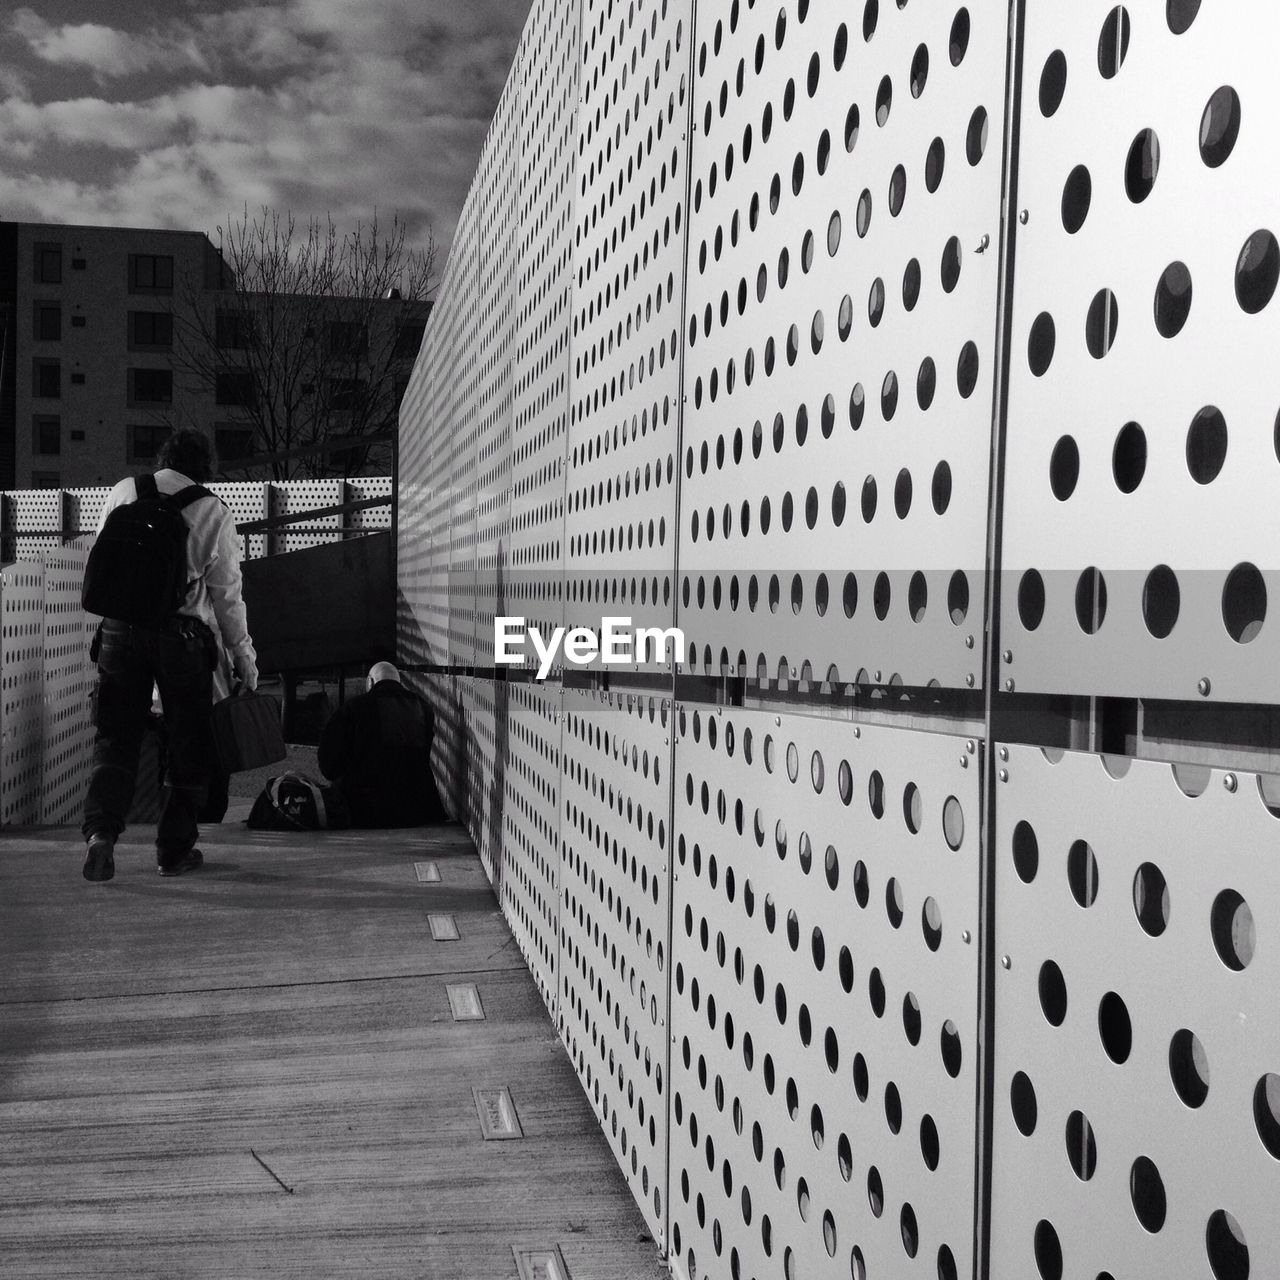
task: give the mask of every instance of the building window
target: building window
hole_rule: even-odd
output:
[[[33,415],[33,436],[32,447],[33,453],[40,455],[59,455],[61,451],[61,421],[59,415]]]
[[[71,442],[83,442],[85,439],[85,434],[84,430],[73,429],[70,433]]]
[[[215,343],[218,348],[225,349],[243,350],[249,347],[253,331],[253,317],[245,312],[218,309],[215,318]]]
[[[361,403],[366,390],[366,384],[362,379],[348,378],[331,378],[327,380],[329,407],[336,411],[355,411]]]
[[[253,454],[254,428],[235,425],[215,424],[215,442],[218,459],[224,464],[229,461],[238,461],[249,457]]]
[[[33,471],[31,487],[35,489],[56,489],[61,487],[61,477],[59,471]]]
[[[128,342],[130,349],[171,349],[173,344],[173,316],[169,312],[129,311],[128,316]]]
[[[133,293],[172,293],[174,285],[174,258],[170,255],[131,254],[128,259],[129,281],[129,291]]]
[[[86,327],[86,317],[82,315],[72,315],[70,321],[71,327],[76,328],[82,328]]]
[[[127,395],[129,404],[172,404],[173,394],[173,375],[170,369],[154,369],[132,368],[127,371],[128,375]]]
[[[71,265],[72,270],[85,270],[87,265],[85,257],[72,256]]]
[[[154,462],[160,447],[173,431],[168,424],[135,424],[128,427],[128,448],[127,461],[131,463],[140,462]]]
[[[37,398],[58,399],[61,393],[61,374],[60,361],[56,359],[38,357],[33,359],[33,396]]]
[[[331,321],[326,324],[326,336],[329,351],[331,355],[350,357],[363,355],[367,349],[368,335],[366,327],[359,322],[339,321]]]
[[[61,244],[45,243],[35,243],[34,248],[34,278],[36,283],[47,284],[58,284],[62,282],[62,248]]]
[[[82,372],[72,372],[70,376],[70,381],[71,385],[85,385],[85,374]]]
[[[425,330],[425,321],[410,321],[404,323],[398,328],[392,356],[397,359],[410,359],[417,357]]]
[[[34,305],[34,336],[37,341],[60,341],[62,336],[62,313],[61,306],[58,302],[36,301]]]
[[[215,385],[215,402],[221,406],[239,406],[249,408],[256,406],[256,387],[251,371],[243,369],[218,370]]]

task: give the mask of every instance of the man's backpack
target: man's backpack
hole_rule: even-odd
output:
[[[88,557],[82,587],[82,605],[87,612],[150,629],[159,629],[179,612],[187,594],[187,542],[189,527],[181,511],[199,498],[215,496],[207,488],[194,484],[170,496],[159,491],[153,474],[143,474],[136,478],[137,500],[111,510]]]

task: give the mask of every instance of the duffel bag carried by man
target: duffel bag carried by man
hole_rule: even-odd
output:
[[[261,767],[284,759],[288,753],[282,731],[279,706],[271,696],[241,690],[213,704],[211,716],[213,740],[220,770],[225,773],[234,773]]]

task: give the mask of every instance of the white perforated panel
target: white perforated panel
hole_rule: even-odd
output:
[[[42,685],[44,670],[44,565],[39,561],[21,560],[0,571],[0,824],[32,824],[40,821],[44,715]]]
[[[1274,1274],[1280,1245],[1280,1026],[1274,1012],[1280,977],[1280,780],[1247,774],[1010,747],[997,793],[996,970],[992,1276],[1207,1276],[1235,1280]]]
[[[88,649],[99,619],[86,614],[79,604],[87,551],[67,549],[44,553],[42,701],[43,705],[40,822],[47,824],[78,823],[91,767],[94,731],[91,712],[91,694],[96,672],[88,657]]]
[[[278,516],[294,514],[339,505],[344,499],[342,480],[299,480],[271,485],[273,514]],[[342,514],[310,518],[296,525],[287,525],[273,535],[275,553],[286,553],[318,545],[329,545],[341,538]]]
[[[368,477],[354,477],[346,482],[348,500],[357,501],[392,497],[392,478],[388,476],[372,476]],[[347,518],[348,525],[355,530],[380,531],[389,530],[392,526],[391,505],[384,505],[351,512]]]
[[[978,743],[947,736],[748,711],[681,707],[675,776],[676,861],[673,900],[671,1262],[684,1278],[751,1276],[955,1277],[972,1275],[976,1135],[980,764]]]
[[[612,0],[585,0],[580,62],[573,269],[572,380],[566,498],[566,620],[598,631],[602,614],[630,616],[639,624],[671,626],[674,612],[675,472],[679,428],[680,336],[683,301],[692,9],[690,0],[656,0],[623,8]]]
[[[22,532],[14,541],[15,559],[33,559],[44,549],[61,547],[61,539],[57,533],[63,528],[62,494],[59,489],[11,491],[5,494],[6,514],[12,522],[12,530]],[[33,533],[36,530],[49,530],[48,534]]]
[[[700,9],[696,66],[681,526],[681,624],[686,630],[691,665],[785,678],[807,667],[816,677],[972,687],[981,682],[981,643],[998,254],[1001,182],[1001,134],[1007,29],[1005,6],[816,2],[798,7],[738,5]]]
[[[570,1056],[633,1194],[660,1245],[666,1238],[670,872],[671,740],[669,704],[651,696],[597,694],[567,689],[563,696],[563,772],[561,806],[559,1024]]]
[[[1012,307],[1012,352],[1005,506],[1003,642],[1013,653],[1007,674],[1017,689],[1200,700],[1280,702],[1280,566],[1273,514],[1280,496],[1280,301],[1280,155],[1273,136],[1280,94],[1275,68],[1273,11],[1264,5],[1191,2],[1122,6],[1103,0],[1068,5],[1036,0],[1027,5],[1018,202],[1027,220],[1019,229]]]
[[[245,482],[219,482],[208,485],[209,489],[226,503],[237,524],[266,519],[273,513],[271,508],[272,492],[288,491],[289,483]],[[259,558],[268,553],[268,534],[241,535],[242,558]]]
[[[561,756],[560,689],[531,684],[511,684],[507,691],[505,740],[499,723],[500,746],[505,746],[501,900],[504,913],[553,1018],[557,1003]]]

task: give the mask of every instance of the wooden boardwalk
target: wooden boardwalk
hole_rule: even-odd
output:
[[[277,835],[230,825],[205,831],[206,867],[178,880],[157,877],[145,827],[125,836],[113,882],[94,886],[81,879],[82,843],[73,829],[0,830],[0,1274],[10,1280],[46,1277],[244,1278],[505,1280],[519,1275],[514,1250],[559,1249],[571,1280],[655,1280],[668,1274],[621,1177],[465,834],[457,827],[402,832]],[[484,1141],[472,1090],[509,1086],[524,1138]],[[446,985],[475,982],[486,1017],[481,1021],[453,1021]],[[452,913],[459,940],[433,942],[428,913]],[[436,861],[440,883],[419,882],[414,863]]]

